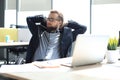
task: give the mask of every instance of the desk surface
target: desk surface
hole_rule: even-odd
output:
[[[30,43],[28,42],[7,42],[9,43],[4,42],[0,42],[0,47],[6,47],[19,46],[26,46]]]
[[[13,76],[17,78],[19,77],[20,79],[20,77],[25,79],[36,80],[41,80],[39,79],[46,80],[120,80],[120,75],[119,77],[120,69],[120,61],[117,62],[113,64],[108,64],[105,62],[104,62],[100,64],[96,64],[92,65],[82,66],[74,68],[67,67],[63,66],[55,67],[56,68],[51,67],[45,68],[39,68],[33,65],[33,63],[29,64],[17,65],[3,65],[0,70],[1,73],[6,73]],[[48,63],[54,65],[52,64],[56,65],[60,64],[64,61],[65,63],[65,60],[64,59],[58,60],[48,61],[42,62],[38,62],[39,64]]]

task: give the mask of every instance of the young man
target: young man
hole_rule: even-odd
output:
[[[71,56],[72,55],[71,52],[72,42],[75,41],[77,35],[79,34],[83,34],[85,33],[87,28],[86,27],[86,26],[81,25],[74,21],[69,21],[67,24],[63,25],[64,21],[63,15],[59,12],[54,10],[52,12],[51,10],[48,17],[46,20],[43,16],[29,17],[27,19],[27,23],[30,30],[32,34],[32,37],[29,44],[27,53],[26,58],[26,63],[30,63],[30,62],[38,60],[39,61],[47,60],[52,59],[62,58]],[[36,22],[39,22],[40,26],[36,26]]]

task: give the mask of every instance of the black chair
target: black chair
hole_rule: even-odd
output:
[[[7,62],[7,60],[4,53],[4,49],[0,49],[0,65],[8,63]]]
[[[14,59],[9,62],[13,62],[15,64],[21,64],[25,62],[24,60],[26,60],[24,58],[20,57],[20,54],[22,54],[26,52],[27,51],[27,47],[16,47],[12,48],[8,48],[10,53],[13,53],[15,55]],[[11,23],[10,28],[14,28],[13,26],[15,26],[15,28],[23,28],[27,28],[29,27],[22,25],[18,25],[12,24]]]
[[[27,47],[15,47],[13,48],[8,48],[10,53],[13,53],[14,57],[11,61],[10,59],[10,63],[15,64],[23,64],[25,61],[25,59],[21,57],[20,58],[20,54],[22,54],[26,52],[27,51]]]

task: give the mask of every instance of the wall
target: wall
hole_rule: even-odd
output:
[[[111,37],[117,37],[119,36],[120,26],[120,9],[119,11],[120,7],[120,0],[94,0],[92,7],[92,33],[94,34],[98,34],[109,35]]]
[[[85,33],[90,33],[90,0],[53,0],[53,9],[57,10],[63,13],[65,20],[66,23],[68,20],[72,20],[76,21],[81,24],[87,26],[87,32]]]
[[[92,0],[93,4],[109,4],[120,3],[120,0]]]

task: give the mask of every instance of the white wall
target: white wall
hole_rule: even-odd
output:
[[[4,23],[5,21],[4,25],[6,26],[3,26],[7,28],[10,27],[10,24],[16,24],[16,10],[5,10],[5,19]]]
[[[53,9],[56,10],[61,11],[63,14],[65,18],[65,21],[70,20],[74,20],[80,23],[81,24],[86,25],[88,29],[87,32],[88,33],[89,33],[90,23],[90,0],[53,0]]]
[[[110,35],[112,37],[118,37],[119,32],[117,31],[120,31],[120,9],[119,11],[120,7],[120,4],[100,4],[96,5],[93,5],[92,8],[92,33],[95,34],[101,34]]]

